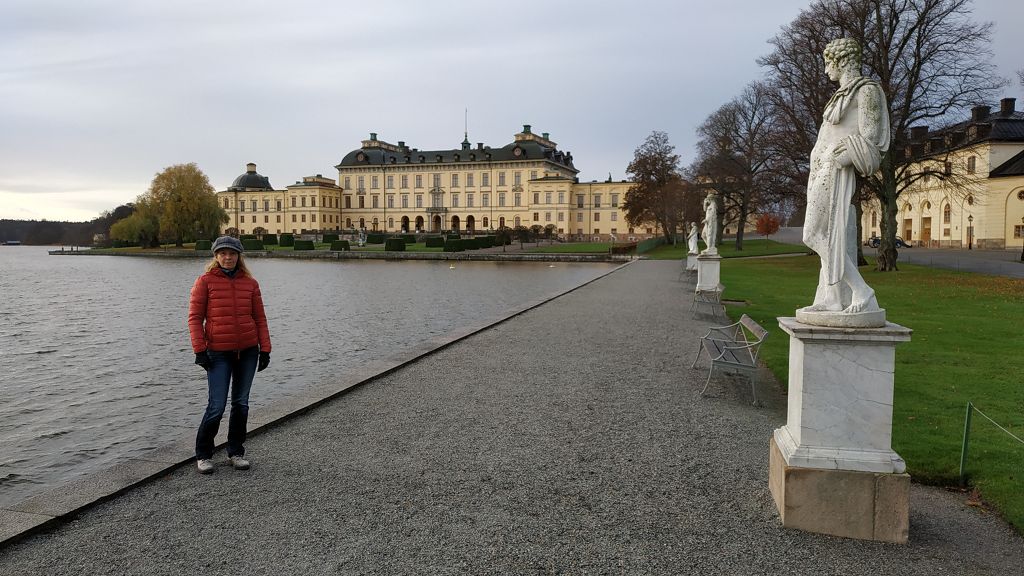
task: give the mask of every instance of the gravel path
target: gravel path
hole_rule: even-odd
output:
[[[0,550],[0,575],[208,574],[672,574],[871,575],[1022,574],[1024,541],[993,515],[965,505],[960,495],[916,486],[912,490],[910,543],[903,546],[842,539],[782,529],[767,487],[770,432],[784,422],[784,399],[773,384],[763,386],[768,406],[752,407],[744,380],[715,379],[706,398],[698,397],[707,369],[688,369],[698,336],[710,322],[690,319],[687,281],[679,277],[679,262],[640,261],[585,287],[460,342],[250,439],[247,445],[255,466],[248,472],[235,472],[221,462],[214,475],[201,478],[190,464],[87,511],[67,524]]]

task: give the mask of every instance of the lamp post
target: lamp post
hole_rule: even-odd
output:
[[[972,251],[973,239],[973,215],[969,215],[968,218],[969,225],[967,230],[968,234],[968,249]]]

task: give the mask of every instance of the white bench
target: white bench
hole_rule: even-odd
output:
[[[759,348],[769,332],[744,313],[739,322],[727,326],[711,327],[705,335],[700,338],[699,347],[691,368],[695,368],[702,351],[706,351],[711,361],[708,378],[700,395],[705,393],[716,367],[747,373],[750,380],[753,399],[753,404],[757,406],[756,387]]]
[[[711,315],[718,316],[719,310],[725,317],[725,308],[721,301],[722,290],[698,290],[694,290],[694,294],[690,309],[694,317],[701,312],[702,307],[709,307]]]

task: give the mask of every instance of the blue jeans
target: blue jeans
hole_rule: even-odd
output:
[[[228,456],[244,456],[244,443],[247,429],[248,399],[257,366],[259,351],[259,347],[253,347],[238,351],[207,351],[213,364],[207,372],[208,380],[208,404],[197,434],[196,443],[196,459],[209,459],[213,455],[215,440],[226,405],[229,388],[231,392],[231,410],[229,418],[227,452]]]

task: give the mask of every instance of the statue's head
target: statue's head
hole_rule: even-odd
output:
[[[862,59],[862,52],[860,44],[856,40],[849,38],[841,38],[831,41],[826,47],[823,54],[827,69],[830,64],[834,65],[836,69],[841,70],[849,68],[853,68],[859,71],[861,67]]]

